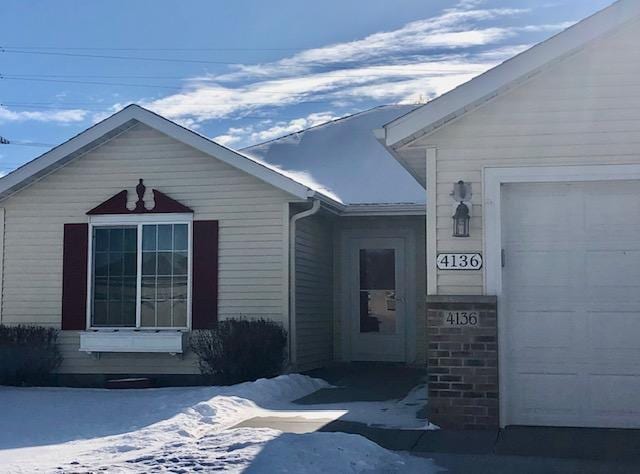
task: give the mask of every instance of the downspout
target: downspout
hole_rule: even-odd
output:
[[[288,324],[289,328],[288,332],[289,336],[289,358],[290,364],[294,366],[297,362],[297,344],[296,321],[296,223],[301,219],[309,217],[317,213],[320,209],[321,205],[320,201],[316,199],[308,210],[302,211],[292,216],[291,215],[289,229],[289,317]]]

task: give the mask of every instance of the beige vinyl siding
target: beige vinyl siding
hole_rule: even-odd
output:
[[[236,316],[261,316],[285,323],[287,310],[285,283],[286,278],[287,250],[283,236],[286,230],[289,194],[141,124],[137,125],[0,203],[5,209],[5,240],[2,311],[3,322],[60,326],[63,224],[88,222],[85,212],[126,187],[131,203],[136,199],[134,188],[140,178],[144,178],[148,194],[156,188],[193,209],[195,219],[216,219],[220,226],[219,259],[219,313],[221,318]],[[69,373],[194,373],[198,370],[192,356],[187,355],[184,360],[166,355],[103,354],[99,360],[78,351],[79,333],[64,331],[61,338],[65,360],[60,371]]]
[[[640,29],[637,21],[539,73],[526,82],[500,95],[488,103],[401,149],[400,153],[424,182],[427,147],[437,147],[437,251],[483,251],[482,204],[482,170],[488,167],[611,164],[639,163],[640,159],[640,85],[637,80],[640,74]],[[473,213],[470,239],[451,238],[452,201],[449,195],[455,182],[462,179],[473,184]],[[437,272],[437,291],[441,294],[480,294],[484,292],[483,272]]]
[[[426,324],[425,317],[426,272],[425,261],[426,239],[425,235],[426,229],[425,218],[421,216],[381,216],[377,217],[341,217],[336,223],[336,228],[334,234],[334,259],[335,279],[334,302],[335,306],[334,339],[334,349],[336,360],[344,360],[343,336],[342,332],[344,318],[352,318],[352,314],[345,314],[345,308],[342,303],[347,297],[348,289],[343,288],[341,275],[343,259],[347,257],[342,253],[346,250],[342,248],[342,234],[354,232],[371,238],[411,234],[415,237],[415,254],[411,255],[415,260],[415,281],[407,281],[407,285],[415,285],[415,328],[416,358],[415,363],[423,365],[426,361]]]
[[[333,224],[330,218],[317,214],[300,220],[296,224],[296,322],[297,344],[297,367],[304,370],[320,367],[333,360]]]

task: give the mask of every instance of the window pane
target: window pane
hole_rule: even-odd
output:
[[[367,333],[396,334],[395,269],[395,251],[391,249],[362,249],[359,251],[360,275],[360,332]]]
[[[173,286],[172,299],[187,299],[187,277],[173,277]]]
[[[124,230],[124,250],[128,252],[135,252],[137,248],[137,228],[128,228]]]
[[[137,280],[136,237],[136,228],[131,226],[119,226],[115,227],[102,227],[94,229],[93,279],[92,326],[129,327],[135,326],[136,284]]]
[[[155,251],[157,247],[156,244],[156,238],[157,226],[153,225],[144,225],[143,230],[142,247],[143,251]]]
[[[157,257],[157,274],[160,275],[167,275],[167,276],[172,274],[172,252],[158,252]]]
[[[93,309],[93,325],[98,326],[103,326],[107,325],[108,317],[108,305],[107,301],[95,301]]]
[[[396,304],[394,291],[380,290],[362,290],[360,293],[360,333],[373,332],[383,334],[396,334]]]
[[[157,309],[157,327],[171,327],[171,301],[167,300],[159,300],[156,307]]]
[[[173,246],[172,245],[172,227],[174,226],[170,225],[158,225],[158,250],[172,250]]]
[[[111,228],[110,233],[109,248],[111,252],[119,252],[123,250],[124,229],[120,228]]]
[[[123,253],[119,252],[109,252],[109,276],[113,276],[117,277],[122,276],[123,272]]]
[[[136,295],[137,277],[124,277],[123,280],[122,299],[129,302],[133,301],[134,303],[136,300]]]
[[[395,251],[392,249],[360,249],[360,289],[378,289],[395,290]]]
[[[141,298],[147,300],[155,300],[155,296],[156,276],[150,277],[143,277],[141,285]]]
[[[188,270],[187,263],[188,261],[187,252],[177,252],[173,254],[173,275],[187,275]]]
[[[94,299],[103,301],[108,299],[108,278],[104,277],[96,277],[94,281]]]
[[[122,311],[122,315],[123,319],[122,324],[124,326],[135,326],[136,322],[136,304],[135,300],[131,302],[127,302],[123,303]]]
[[[156,275],[156,252],[146,252],[146,251],[142,253],[142,275]]]
[[[109,238],[109,230],[107,229],[96,228],[94,231],[95,238],[94,241],[94,245],[95,251],[103,252],[108,250]]]
[[[187,324],[187,304],[186,300],[177,300],[173,302],[173,322],[172,327],[185,327]]]
[[[175,224],[174,227],[174,250],[181,250],[185,251],[188,250],[188,226],[185,224]]]
[[[96,252],[95,256],[94,265],[94,272],[96,276],[107,276],[109,269],[109,254],[106,252]]]
[[[137,254],[134,252],[128,252],[124,254],[124,267],[123,272],[124,276],[136,276],[137,272]]]
[[[141,326],[148,327],[155,327],[155,301],[141,301]]]
[[[122,302],[118,300],[116,301],[109,301],[108,321],[107,321],[106,325],[111,326],[118,327],[123,325],[122,323],[123,319],[122,310]]]
[[[110,277],[108,285],[109,296],[109,300],[119,301],[122,300],[122,289],[123,283],[122,278],[118,278]]]
[[[171,283],[172,277],[157,277],[157,300],[166,299],[171,299]]]

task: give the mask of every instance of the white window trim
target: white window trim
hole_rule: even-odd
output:
[[[621,181],[640,180],[640,164],[623,164],[619,165],[546,166],[534,167],[483,168],[483,187],[484,197],[483,201],[484,253],[484,284],[485,294],[498,296],[498,348],[507,337],[505,325],[500,323],[504,308],[502,289],[502,276],[501,253],[502,249],[501,194],[501,185],[509,183],[543,183],[566,182]],[[509,389],[506,384],[505,370],[509,361],[505,351],[498,349],[500,417],[500,427],[508,425],[507,413]]]
[[[88,331],[118,331],[122,332],[129,331],[144,331],[148,332],[169,331],[189,331],[192,325],[192,317],[191,312],[192,302],[193,236],[193,215],[189,213],[157,213],[159,214],[125,215],[102,215],[89,217],[87,272],[87,289],[86,326]],[[187,287],[187,325],[180,327],[140,327],[141,297],[142,239],[142,227],[145,223],[151,225],[174,224],[186,224],[188,229],[188,264]],[[137,226],[137,269],[138,267],[136,286],[136,327],[125,327],[93,326],[91,317],[93,297],[93,229],[97,227],[114,226]]]

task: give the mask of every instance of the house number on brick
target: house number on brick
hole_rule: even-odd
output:
[[[474,327],[479,324],[479,312],[475,311],[444,311],[444,321],[445,325],[452,326],[467,326]]]
[[[437,255],[437,267],[441,270],[478,270],[482,268],[482,264],[483,262],[481,254],[477,253],[443,253]]]

